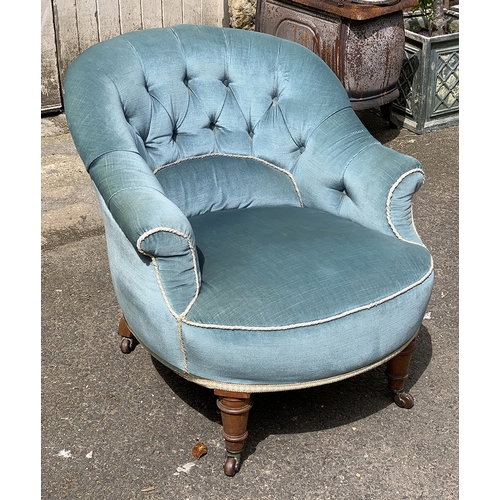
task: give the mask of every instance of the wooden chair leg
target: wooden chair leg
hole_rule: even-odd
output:
[[[226,445],[226,459],[224,465],[224,471],[227,476],[234,476],[240,467],[241,459],[241,453],[243,449],[245,440],[248,436],[247,425],[249,412],[253,404],[250,393],[245,393],[225,391],[216,389],[213,393],[218,396],[217,405],[221,412],[223,428],[223,435]]]
[[[119,323],[118,330],[118,334],[123,337],[120,344],[120,348],[123,354],[127,354],[134,350],[138,342],[134,336],[127,323],[123,315]]]
[[[388,386],[394,395],[394,400],[398,406],[408,409],[414,407],[414,399],[412,395],[404,391],[404,384],[408,376],[408,370],[412,355],[416,347],[416,339],[413,339],[403,351],[387,362],[387,368],[385,373],[388,380]]]

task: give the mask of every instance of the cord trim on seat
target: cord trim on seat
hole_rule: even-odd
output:
[[[137,241],[137,247],[139,252],[151,258],[153,266],[155,270],[156,280],[165,303],[169,311],[177,322],[177,334],[183,360],[184,370],[187,375],[189,375],[189,371],[186,351],[182,331],[182,323],[187,313],[191,308],[199,294],[200,286],[198,268],[195,249],[188,235],[172,228],[163,227],[159,227],[148,231],[141,235]],[[142,249],[141,245],[144,240],[151,235],[161,231],[168,232],[186,239],[193,261],[193,268],[195,276],[196,290],[194,295],[186,308],[181,314],[177,314],[174,310],[168,298],[162,283],[157,259],[154,255],[150,254]]]
[[[280,331],[305,327],[313,326],[330,322],[347,316],[359,312],[378,306],[403,294],[420,285],[430,277],[434,269],[433,260],[431,256],[431,264],[429,270],[419,280],[393,294],[368,304],[354,308],[332,316],[316,320],[280,326],[254,326],[232,325],[223,325],[203,323],[187,319],[183,313],[182,321],[186,324],[192,326],[209,329],[230,330],[259,331]]]
[[[187,360],[187,356],[183,339],[182,332],[182,322],[181,318],[173,309],[169,301],[161,281],[157,260],[154,256],[150,256],[154,267],[156,276],[156,280],[165,303],[169,312],[173,315],[177,322],[177,334],[182,355],[183,361],[184,369],[187,375],[189,373],[188,368]],[[149,254],[142,252],[144,254],[149,256]]]

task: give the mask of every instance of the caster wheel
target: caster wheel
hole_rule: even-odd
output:
[[[130,338],[123,338],[121,341],[120,346],[121,352],[125,354],[129,354],[132,350],[132,339]]]
[[[238,469],[236,459],[233,457],[228,457],[225,462],[224,465],[224,472],[226,476],[233,477],[236,473]]]
[[[412,395],[408,393],[403,392],[401,393],[396,393],[394,396],[394,400],[397,405],[402,408],[409,409],[413,407],[414,405],[414,399]]]

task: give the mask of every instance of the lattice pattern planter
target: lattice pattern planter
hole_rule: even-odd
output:
[[[405,32],[405,56],[401,73],[398,83],[400,95],[393,103],[393,114],[402,122],[404,127],[420,134],[458,124],[459,118],[459,33],[430,37],[407,30]]]

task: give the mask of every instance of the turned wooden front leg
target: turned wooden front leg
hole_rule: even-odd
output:
[[[133,335],[129,327],[127,322],[124,317],[125,316],[121,316],[118,328],[118,334],[123,337],[127,338],[131,338],[134,336]]]
[[[217,405],[221,412],[223,431],[222,433],[225,440],[227,456],[224,466],[224,471],[226,475],[233,476],[238,470],[240,465],[241,455],[244,445],[245,440],[248,435],[247,427],[249,412],[252,406],[251,394],[218,390],[214,390],[215,395],[218,396]]]
[[[405,382],[408,377],[408,370],[412,355],[416,347],[416,339],[413,339],[399,354],[387,362],[386,376],[387,376],[389,389],[394,393],[394,400],[398,406],[409,409],[413,407],[414,403],[413,395],[403,391]]]

